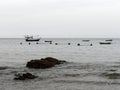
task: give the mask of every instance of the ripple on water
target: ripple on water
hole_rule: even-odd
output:
[[[31,83],[34,85],[32,87],[36,88],[35,89],[35,90],[39,89],[41,90],[55,90],[55,87],[60,87],[61,85],[67,88],[66,84],[67,85],[72,86],[72,84],[74,89],[74,85],[86,85],[87,88],[88,84],[90,86],[94,85],[98,86],[103,85],[101,86],[108,85],[120,85],[120,81],[118,79],[117,81],[108,79],[105,77],[101,77],[101,74],[104,72],[117,72],[119,71],[118,68],[109,67],[105,64],[101,64],[85,63],[66,63],[68,64],[59,65],[49,69],[29,69],[25,67],[14,68],[10,67],[1,69],[1,70],[4,75],[2,76],[1,77],[2,83],[0,85],[4,85],[8,84],[10,85],[8,86],[13,88],[15,86],[17,88],[21,88],[23,84],[24,86],[24,87],[29,89],[30,90],[31,90],[30,87]],[[34,80],[25,81],[19,82],[21,81],[15,81],[13,80],[14,76],[14,74],[18,73],[22,73],[20,72],[29,72],[34,74],[35,75],[40,76]],[[50,86],[54,87],[51,89],[49,89],[49,85]],[[62,90],[59,88],[57,88],[57,90]],[[37,84],[39,86],[36,86],[36,82]],[[22,89],[25,90],[27,89]],[[66,89],[61,89],[64,90]],[[77,90],[77,88],[75,89]],[[81,88],[80,90],[82,90]],[[45,88],[46,86],[46,89]]]
[[[54,83],[61,83],[66,84],[67,83],[74,84],[72,83],[77,84],[86,84],[99,85],[120,85],[120,82],[116,82],[102,81],[86,81],[82,80],[84,81],[80,80],[54,80]]]
[[[4,70],[10,68],[6,66],[2,66],[1,65],[0,70]]]

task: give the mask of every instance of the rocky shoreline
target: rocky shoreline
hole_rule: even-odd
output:
[[[55,58],[50,57],[46,57],[46,58],[37,59],[31,60],[28,62],[27,62],[26,66],[27,68],[40,69],[45,69],[54,67],[56,65],[62,64],[67,62],[65,61],[59,60]],[[34,79],[38,77],[39,76],[34,75],[29,72],[24,72],[26,73],[21,73],[15,74],[15,76],[14,80],[23,80]]]

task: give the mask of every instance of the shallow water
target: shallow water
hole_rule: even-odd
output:
[[[120,79],[110,79],[107,77],[101,75],[104,73],[120,73],[120,44],[119,39],[115,39],[113,40],[111,45],[100,45],[99,43],[100,41],[104,41],[106,39],[92,39],[91,38],[89,42],[82,42],[83,39],[49,39],[45,38],[47,39],[43,39],[38,43],[40,44],[32,43],[30,45],[22,39],[0,39],[0,46],[1,44],[0,51],[0,90],[119,90],[120,86]],[[61,64],[49,69],[29,69],[25,67],[27,61],[28,61],[32,59],[44,58],[45,57],[54,57],[61,60],[65,60],[69,63]],[[29,72],[35,75],[39,76],[39,77],[33,80],[17,81],[13,80],[15,74],[22,72]],[[44,40],[52,40],[53,42],[52,44],[46,43],[45,44]],[[81,46],[76,46],[79,42]],[[89,46],[92,42],[93,46]],[[20,45],[20,43],[21,42],[24,44]],[[59,43],[56,46],[55,43]],[[69,46],[68,43],[72,43]]]

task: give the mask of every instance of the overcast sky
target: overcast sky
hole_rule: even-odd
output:
[[[26,34],[38,35],[38,34],[42,37],[120,37],[120,0],[0,0],[0,37],[21,37]]]

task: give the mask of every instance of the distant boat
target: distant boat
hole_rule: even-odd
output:
[[[111,42],[99,42],[99,44],[107,44],[105,45],[110,44],[111,44]]]
[[[51,43],[53,41],[45,41],[43,42],[47,42]]]
[[[104,40],[107,41],[112,41],[112,39],[107,39],[109,40]]]
[[[52,41],[43,41],[46,43],[52,44]]]
[[[39,38],[33,38],[33,36],[31,36],[27,35],[26,37],[25,35],[25,41],[30,42],[39,41],[41,39]]]
[[[81,40],[84,42],[89,42],[91,40]]]

